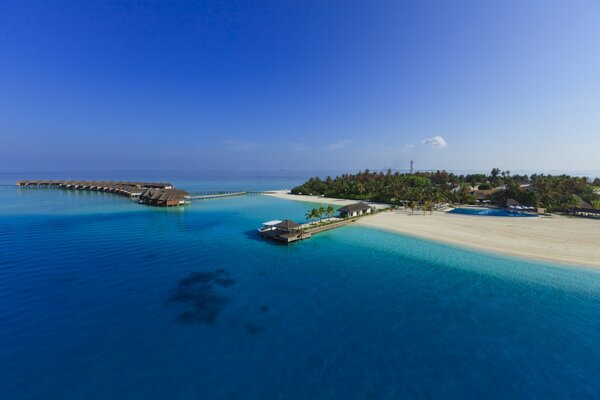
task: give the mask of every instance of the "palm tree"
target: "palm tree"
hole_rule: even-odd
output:
[[[313,208],[312,210],[308,210],[305,215],[306,219],[311,221],[312,223],[313,221],[314,216],[313,212],[315,209]]]
[[[321,215],[318,209],[314,208],[311,211],[312,217],[314,221],[316,219],[321,217],[319,216]]]
[[[424,211],[429,211],[431,216],[433,209],[433,202],[431,200],[427,200],[426,202],[425,200],[423,207]]]
[[[417,201],[414,201],[414,200],[410,202],[409,207],[411,210],[411,214],[414,214],[415,210],[417,207]]]
[[[328,205],[325,211],[328,216],[329,217],[331,218],[335,212],[335,208],[331,205]]]
[[[326,209],[322,206],[320,208],[319,206],[318,213],[318,217],[320,221],[322,220],[322,216],[326,213]]]
[[[319,211],[315,208],[314,208],[310,210],[305,214],[306,219],[308,220],[310,219],[312,223],[317,218],[319,218]]]

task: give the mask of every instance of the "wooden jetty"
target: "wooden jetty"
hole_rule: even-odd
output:
[[[358,204],[343,207],[339,210],[341,217],[328,218],[324,221],[320,221],[317,223],[299,224],[293,221],[287,219],[282,221],[276,220],[263,223],[263,227],[259,231],[261,237],[277,241],[288,244],[301,240],[310,238],[315,234],[344,226],[354,222],[361,218],[375,213],[375,208],[363,203],[356,203]],[[349,213],[348,208],[354,210]],[[357,210],[361,210],[359,214]]]
[[[248,194],[248,192],[242,191],[238,192],[228,192],[209,194],[194,195],[190,196],[190,200],[197,200],[212,199],[237,196],[242,196]]]
[[[221,191],[199,192],[193,192],[190,196],[190,200],[198,200],[213,199],[231,197],[238,196],[257,195],[272,194],[276,192],[270,191],[254,191],[238,190],[236,191]]]
[[[181,206],[189,204],[189,200],[190,196],[188,192],[175,188],[171,183],[151,182],[102,181],[81,181],[59,180],[21,180],[16,182],[16,186],[28,188],[55,188],[67,190],[76,190],[93,191],[113,193],[135,199],[139,199],[141,204],[164,207]]]

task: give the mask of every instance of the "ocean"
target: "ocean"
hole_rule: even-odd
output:
[[[0,186],[0,399],[385,399],[414,398],[599,398],[600,382],[600,270],[547,264],[470,251],[359,226],[342,227],[286,247],[259,239],[255,231],[262,221],[287,218],[301,222],[312,205],[257,195],[200,201],[181,209],[150,208],[113,194]],[[218,190],[262,190],[288,188],[302,182],[306,176],[279,172],[261,175],[167,176],[121,176],[112,179],[167,180],[191,192]]]

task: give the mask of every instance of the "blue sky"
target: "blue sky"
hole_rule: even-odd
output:
[[[600,1],[361,1],[303,1],[85,2],[29,1],[5,2],[0,13],[0,170],[151,169],[310,169],[407,168],[410,158],[422,169],[542,169],[600,170]]]

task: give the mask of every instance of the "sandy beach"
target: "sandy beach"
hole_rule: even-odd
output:
[[[276,191],[271,191],[265,196],[270,196],[284,199],[304,202],[317,203],[328,204],[340,206],[356,203],[359,201],[355,200],[350,200],[342,199],[328,198],[317,196],[301,195],[297,195],[291,194],[284,190],[274,190]],[[388,204],[364,201],[364,203],[368,204],[374,207],[379,210],[384,209],[391,206]]]
[[[362,218],[357,224],[365,226],[469,248],[523,258],[571,265],[600,267],[600,221],[591,219],[557,216],[532,218],[475,216],[434,212],[433,214],[417,212],[413,215],[402,210],[396,210]],[[331,199],[314,196],[299,196],[278,192],[272,196],[291,200],[317,202],[328,204],[343,205],[356,202],[351,200]],[[379,209],[387,205],[378,204]]]
[[[358,223],[362,225],[391,231],[456,245],[469,247],[518,257],[558,263],[600,267],[600,221],[588,219],[559,216],[532,218],[473,216],[435,212],[431,215],[418,213],[414,215],[400,211],[395,211],[361,219]]]

